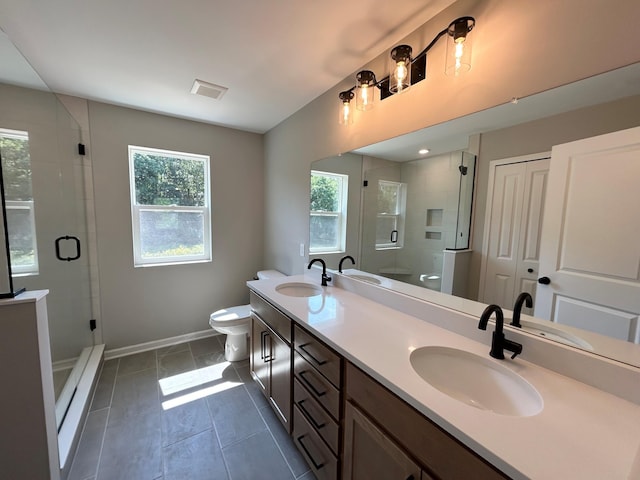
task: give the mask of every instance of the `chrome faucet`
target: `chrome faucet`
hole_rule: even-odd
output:
[[[527,292],[520,293],[515,302],[513,310],[513,317],[510,325],[521,328],[520,319],[521,311],[524,303],[526,302],[526,306],[530,309],[533,305],[533,300],[531,295]]]
[[[345,260],[349,259],[352,263],[354,266],[356,262],[353,257],[349,255],[343,257],[342,258],[339,263],[339,269],[338,267],[339,273],[342,273],[342,265]]]
[[[317,259],[312,259],[309,263],[307,268],[310,269],[315,262],[320,262],[322,266],[321,287],[322,286],[327,286],[327,281],[331,281],[331,277],[327,275],[326,270],[326,264],[324,260],[319,258],[315,258]]]
[[[504,318],[502,310],[500,306],[493,304],[486,307],[480,318],[478,328],[486,331],[489,318],[493,312],[496,316],[495,327],[492,338],[492,343],[490,352],[490,356],[497,359],[505,359],[503,350],[505,349],[513,353],[511,357],[512,359],[522,352],[522,345],[505,338],[503,331]]]

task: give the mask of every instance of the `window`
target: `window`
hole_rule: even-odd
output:
[[[348,175],[344,175],[311,170],[310,231],[310,241],[309,252],[314,253],[332,253],[345,251],[346,234]]]
[[[404,220],[406,205],[406,184],[383,180],[379,180],[378,185],[378,196],[377,200],[378,206],[376,228],[376,249],[402,248],[404,239]]]
[[[143,266],[211,261],[210,197],[209,178],[209,156],[161,150],[134,146],[129,146],[129,160],[133,237],[134,263],[136,267]]]
[[[33,194],[32,192],[31,167],[28,132],[4,129],[0,129],[0,156],[2,160],[2,168],[5,198],[6,216],[10,253],[10,257],[12,274],[38,274],[38,260]]]

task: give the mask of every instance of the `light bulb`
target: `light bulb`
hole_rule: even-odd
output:
[[[369,89],[368,85],[364,85],[363,87],[362,85],[360,92],[362,104],[365,106],[369,105],[370,100],[369,99]]]
[[[392,93],[398,93],[409,87],[411,83],[410,73],[412,48],[407,45],[399,45],[392,50],[390,55],[391,59],[391,66],[389,82],[389,91]]]
[[[343,125],[348,125],[353,123],[353,119],[351,107],[351,103],[350,103],[354,96],[353,92],[350,90],[339,93],[339,97],[341,101],[339,116],[339,123]]]
[[[475,25],[475,20],[471,17],[461,17],[450,24],[447,32],[449,36],[449,40],[447,43],[447,56],[445,68],[445,74],[450,75],[457,76],[471,68],[471,46],[468,33],[472,30]]]
[[[357,82],[356,87],[356,108],[360,110],[367,110],[373,107],[375,96],[375,91],[373,88],[376,84],[375,74],[371,71],[366,71],[366,70],[358,73],[356,77]]]

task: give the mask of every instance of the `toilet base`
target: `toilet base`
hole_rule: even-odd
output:
[[[225,360],[230,362],[246,360],[249,356],[248,341],[248,335],[244,333],[233,335],[227,334],[225,344]]]

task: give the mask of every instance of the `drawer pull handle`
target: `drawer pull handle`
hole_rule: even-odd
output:
[[[304,399],[298,402],[297,403],[299,408],[305,417],[313,424],[314,428],[318,430],[322,428],[327,424],[325,423],[319,423],[315,420],[311,414],[303,405],[303,404],[308,400]]]
[[[273,361],[273,356],[272,354],[273,346],[271,337],[268,331],[261,332],[262,352],[261,357],[265,363],[269,363],[269,362]],[[269,354],[267,354],[267,339],[269,340],[269,344],[268,349]]]
[[[321,366],[327,363],[327,360],[318,360],[306,347],[312,344],[308,343],[305,343],[300,345],[299,348],[311,358],[317,365]]]
[[[260,356],[261,360],[265,361],[266,349],[265,342],[265,338],[268,332],[263,330],[260,334],[261,338],[261,352]]]
[[[324,467],[325,463],[322,463],[318,464],[302,441],[305,436],[306,435],[301,435],[297,437],[297,441],[307,456],[310,460],[316,470],[318,470]]]
[[[301,379],[310,388],[314,394],[318,397],[324,396],[327,392],[326,390],[322,391],[322,392],[315,388],[313,384],[305,377],[305,374],[311,373],[308,371],[301,371],[299,375]]]

